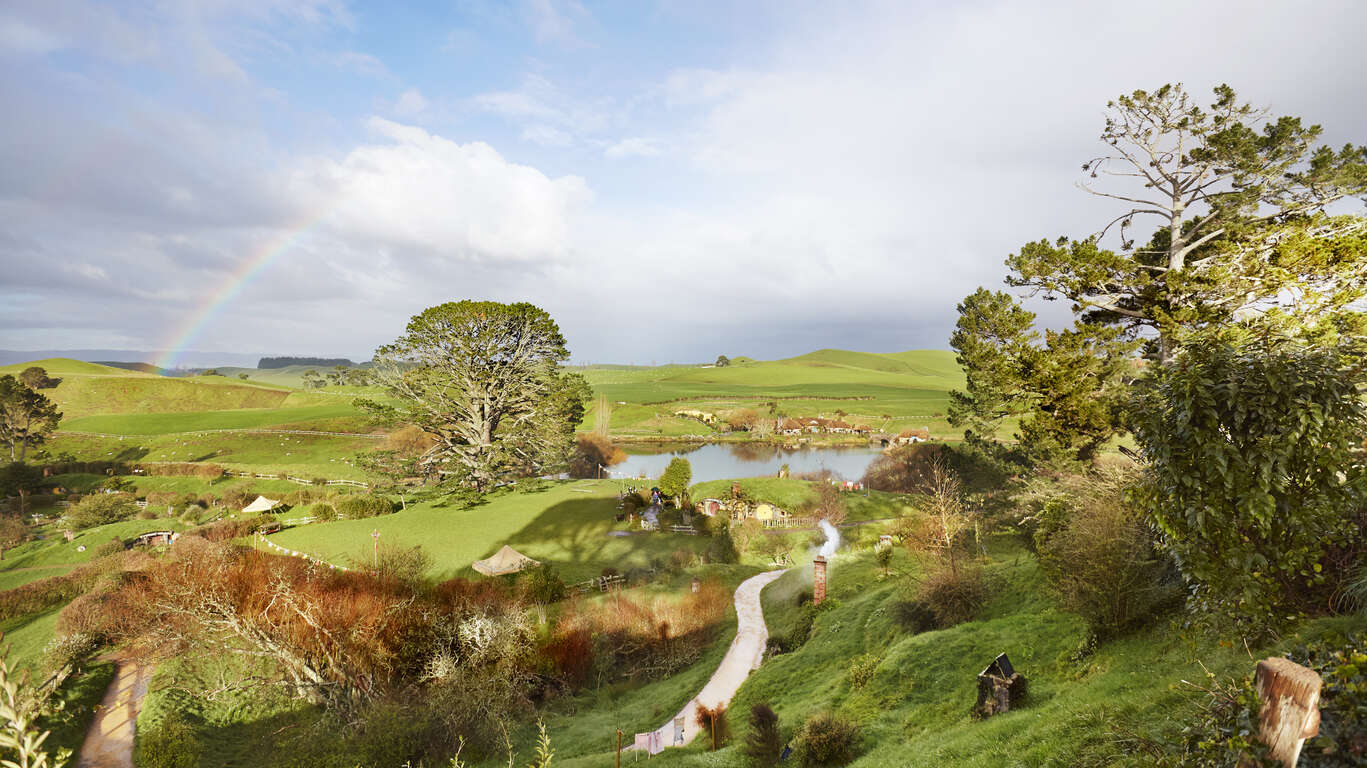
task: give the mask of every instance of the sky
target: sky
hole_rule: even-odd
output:
[[[979,286],[1002,288],[1003,260],[1028,240],[1092,234],[1120,210],[1077,189],[1081,163],[1098,154],[1106,101],[1131,90],[1180,81],[1202,98],[1224,81],[1256,105],[1323,125],[1328,143],[1367,142],[1367,101],[1362,100],[1367,2],[998,2],[728,2],[535,0],[422,2],[323,0],[5,0],[0,7],[0,349],[108,348],[334,356],[365,360],[427,306],[464,299],[534,302],[558,320],[576,362],[686,362],[741,355],[770,360],[828,347],[875,351],[947,348],[959,300]],[[1036,302],[1046,323],[1062,323],[1067,307]]]

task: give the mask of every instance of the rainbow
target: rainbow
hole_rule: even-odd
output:
[[[309,217],[269,238],[234,270],[227,279],[174,329],[161,347],[165,350],[155,362],[156,367],[172,370],[178,363],[181,355],[243,290],[281,256],[300,242],[310,230],[325,218],[325,214]]]

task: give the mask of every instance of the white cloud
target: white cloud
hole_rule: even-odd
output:
[[[612,158],[658,156],[662,151],[660,143],[656,140],[639,137],[629,137],[612,144],[604,152],[605,156]]]
[[[580,23],[590,18],[590,14],[584,6],[575,0],[524,0],[524,15],[536,39],[543,43],[552,43],[571,48],[585,47],[589,44],[579,36],[577,28]]]
[[[333,65],[341,69],[368,76],[380,77],[389,75],[388,69],[380,59],[373,55],[363,52],[347,50],[334,54],[331,58]]]
[[[1148,15],[1129,16],[1080,0],[1024,8],[1005,2],[861,5],[834,14],[823,5],[787,4],[774,26],[757,29],[742,56],[699,50],[674,71],[625,71],[620,52],[507,51],[535,72],[501,90],[507,72],[490,72],[483,94],[413,89],[408,105],[445,136],[418,129],[398,84],[375,106],[397,122],[371,118],[367,136],[347,136],[354,114],[311,114],[297,123],[286,109],[261,110],[263,82],[219,102],[242,113],[158,101],[112,66],[100,71],[12,77],[12,117],[0,132],[0,266],[8,277],[0,306],[0,339],[98,336],[116,322],[129,338],[150,338],[183,320],[252,255],[269,248],[280,255],[235,301],[232,321],[211,325],[202,347],[361,354],[398,334],[406,317],[435,302],[465,297],[537,301],[562,323],[578,358],[630,359],[644,337],[665,357],[704,359],[720,352],[777,356],[829,345],[881,350],[944,345],[956,301],[979,284],[1000,285],[1003,258],[1027,239],[1088,232],[1106,206],[1073,189],[1078,164],[1095,150],[1105,101],[1128,89],[1184,78],[1196,94],[1226,78],[1253,102],[1324,124],[1331,142],[1360,141],[1367,126],[1362,100],[1342,99],[1367,61],[1353,34],[1367,20],[1353,4],[1275,8],[1248,15],[1233,1],[1186,7],[1169,0]],[[43,0],[0,21],[0,46],[30,54],[15,66],[40,70],[40,53],[68,47],[147,67],[195,67],[192,19],[130,23],[126,5],[113,18],[43,9],[86,9],[78,0]],[[250,64],[267,44],[273,61],[289,62],[290,50],[351,22],[340,3],[260,1],[197,0],[208,71],[216,50]],[[563,3],[533,3],[486,23],[503,32],[527,23],[549,48],[583,36],[594,19]],[[642,311],[619,323],[603,317],[668,290],[686,290],[689,312]],[[342,40],[305,61],[384,74]],[[310,24],[301,36],[261,41],[242,25]],[[1170,45],[1164,20],[1181,11],[1200,36]],[[465,42],[488,46],[483,27]],[[299,139],[323,141],[298,155]],[[610,161],[652,155],[650,163]],[[436,114],[455,103],[467,113]]]
[[[428,106],[428,101],[416,87],[405,90],[396,100],[393,109],[396,114],[403,116],[412,116],[424,112]]]
[[[0,49],[18,54],[45,54],[65,47],[65,42],[58,36],[51,32],[26,23],[22,20],[11,18],[0,18]]]
[[[310,209],[329,211],[328,225],[343,235],[361,237],[388,248],[409,248],[455,260],[509,259],[518,260],[554,258],[563,254],[568,246],[571,213],[593,197],[584,181],[575,175],[551,179],[534,168],[509,162],[490,146],[481,142],[460,144],[417,128],[372,117],[368,127],[388,142],[358,146],[340,160],[316,159],[293,174],[292,187]]]
[[[544,147],[562,148],[571,146],[575,143],[574,138],[566,132],[545,124],[533,124],[524,128],[521,134],[522,139]]]

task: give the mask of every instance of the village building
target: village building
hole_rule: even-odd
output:
[[[895,442],[900,445],[906,445],[925,441],[929,440],[930,436],[929,429],[924,427],[919,429],[907,429],[903,431],[895,438]]]
[[[177,538],[178,534],[169,530],[162,530],[143,533],[134,539],[133,546],[163,546],[169,544]]]

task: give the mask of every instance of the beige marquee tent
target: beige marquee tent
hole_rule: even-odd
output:
[[[269,499],[263,496],[258,496],[254,501],[242,510],[245,513],[265,513],[270,511],[281,505],[281,501]]]
[[[514,573],[539,564],[540,563],[518,552],[505,544],[501,549],[489,558],[475,562],[471,565],[477,572],[489,576],[493,576]]]

